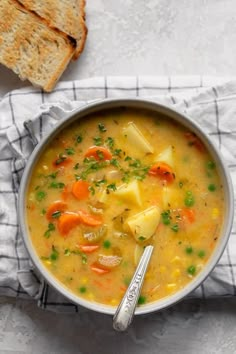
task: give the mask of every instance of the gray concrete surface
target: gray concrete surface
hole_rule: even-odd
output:
[[[236,75],[236,13],[234,0],[118,0],[87,0],[87,21],[89,33],[85,50],[79,61],[71,64],[63,76],[64,80],[77,79],[99,75],[153,75],[187,75],[196,74],[219,75]],[[165,311],[144,317],[137,318],[127,334],[117,334],[111,328],[111,317],[86,312],[81,315],[65,315],[46,312],[39,310],[34,302],[0,298],[0,353],[35,353],[51,353],[114,354],[118,353],[141,354],[195,354],[236,353],[236,299],[220,299],[203,302],[197,301],[185,302]],[[12,89],[21,87],[29,84],[20,82],[18,78],[5,68],[0,67],[0,95]]]

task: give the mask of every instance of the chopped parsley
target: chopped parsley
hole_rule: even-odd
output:
[[[207,164],[207,169],[212,170],[216,168],[214,167],[216,167],[214,162],[212,161],[208,161]]]
[[[59,182],[53,181],[49,186],[49,188],[60,189],[64,188],[65,186],[65,184],[61,182]]]
[[[93,186],[89,186],[88,189],[90,191],[91,195],[95,195],[95,188]]]
[[[65,249],[64,254],[64,256],[68,256],[72,255],[70,254],[77,255],[81,256],[82,264],[87,264],[87,258],[86,254],[78,250],[75,250]]]
[[[45,215],[46,213],[46,209],[44,207],[41,211],[41,215]]]
[[[114,139],[112,137],[108,137],[105,141],[106,145],[110,148],[112,149],[114,146]]]
[[[90,173],[93,173],[103,168],[108,166],[109,165],[109,161],[97,161],[93,159],[84,158],[84,163],[86,164],[85,169],[81,172],[80,176],[80,180],[81,179],[85,180]]]
[[[74,155],[75,154],[75,150],[72,148],[70,147],[65,149],[67,155]]]
[[[76,170],[78,170],[79,166],[79,163],[76,163],[73,168]]]
[[[59,171],[55,171],[57,172],[54,172],[46,176],[47,177],[54,179],[57,177]]]
[[[94,137],[93,140],[95,145],[97,146],[101,146],[102,144],[102,138],[100,137]]]
[[[98,150],[97,151],[96,153],[100,160],[104,160],[104,153],[102,151]]]
[[[56,159],[55,164],[58,165],[65,161],[67,158],[67,156],[66,156],[61,153],[60,152],[58,159]]]
[[[80,135],[78,135],[76,139],[77,144],[78,143],[81,143],[83,139],[84,138]]]
[[[178,232],[179,230],[179,225],[177,224],[175,224],[171,226],[171,230],[175,232]]]
[[[142,165],[141,161],[139,159],[135,159],[129,156],[126,156],[124,160],[124,161],[128,162],[128,166],[129,168],[125,170],[121,170],[123,171],[123,175],[122,180],[123,182],[127,183],[131,180],[130,179],[134,178],[142,181],[146,176],[150,168],[150,166],[148,166]]]
[[[50,257],[48,258],[52,261],[56,261],[57,260],[59,256],[59,253],[53,244],[52,249],[52,251]]]
[[[122,152],[122,149],[115,149],[113,153],[115,156],[119,156],[119,158]]]
[[[162,219],[162,223],[165,225],[169,225],[171,221],[170,210],[165,210],[167,211],[163,211],[161,214]]]
[[[51,236],[51,232],[54,231],[55,231],[55,225],[53,223],[49,223],[48,225],[48,229],[45,231],[44,236],[45,238],[49,238]]]
[[[52,213],[52,218],[59,218],[61,215],[61,211],[56,211]]]
[[[103,184],[106,184],[107,182],[107,180],[106,179],[102,179],[100,180],[94,182],[96,183],[94,183],[96,187],[98,187]]]
[[[44,191],[40,190],[38,192],[37,190],[36,197],[37,201],[42,201],[44,198],[45,200],[46,194]]]
[[[105,125],[101,123],[99,123],[98,126],[100,132],[106,132],[107,130],[105,127]]]
[[[111,190],[114,191],[117,189],[116,184],[114,183],[110,183],[112,184],[107,185],[106,190],[108,194],[109,194]]]
[[[119,163],[117,159],[113,158],[110,160],[110,164],[116,167],[119,167]]]
[[[51,253],[49,257],[41,257],[42,260],[52,261],[53,262],[57,260],[59,256],[59,252],[58,251],[55,247],[56,246],[52,245],[52,249]]]

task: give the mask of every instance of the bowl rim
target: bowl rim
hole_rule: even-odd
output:
[[[197,134],[204,143],[217,165],[217,170],[220,175],[224,191],[225,201],[225,218],[219,239],[213,253],[200,273],[189,283],[185,287],[174,294],[159,300],[144,305],[136,308],[135,315],[145,314],[162,310],[177,303],[182,300],[194,290],[199,287],[215,267],[223,253],[228,241],[233,223],[234,207],[234,192],[230,174],[221,154],[214,144],[199,125],[183,112],[166,104],[157,102],[150,99],[136,98],[116,98],[97,100],[85,105],[66,114],[39,143],[34,149],[29,158],[25,167],[21,180],[18,197],[17,215],[22,236],[25,246],[34,265],[43,277],[46,282],[73,303],[94,311],[111,315],[115,315],[116,307],[89,301],[77,296],[68,289],[48,271],[39,258],[33,246],[27,226],[25,209],[26,207],[26,194],[31,174],[41,154],[54,137],[64,128],[68,126],[77,120],[82,119],[89,114],[108,109],[115,109],[119,107],[125,107],[145,109],[162,114],[178,122],[183,126],[190,128],[193,132]]]

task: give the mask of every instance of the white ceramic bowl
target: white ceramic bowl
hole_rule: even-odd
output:
[[[135,314],[144,314],[160,310],[170,306],[182,300],[203,282],[213,269],[219,260],[226,246],[231,230],[233,218],[233,190],[231,180],[228,171],[220,154],[209,138],[195,122],[182,113],[176,111],[169,107],[146,100],[138,99],[111,99],[94,103],[83,107],[73,112],[55,126],[52,130],[39,144],[35,149],[32,154],[25,169],[21,182],[18,201],[18,213],[20,226],[25,244],[31,258],[35,266],[43,276],[47,282],[68,299],[74,303],[95,311],[107,314],[115,314],[116,307],[88,301],[78,296],[71,292],[61,283],[45,268],[35,250],[30,237],[26,219],[26,200],[28,185],[33,170],[40,156],[47,146],[57,134],[72,123],[85,117],[89,114],[97,112],[106,109],[110,109],[124,106],[127,107],[145,109],[159,113],[176,121],[186,127],[197,135],[203,142],[211,154],[217,166],[220,177],[222,182],[225,201],[225,214],[220,236],[212,255],[203,269],[192,281],[181,290],[170,296],[154,302],[136,308]]]

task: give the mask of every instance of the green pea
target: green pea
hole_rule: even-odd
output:
[[[185,206],[190,207],[194,205],[195,203],[195,199],[191,191],[187,191],[186,194],[185,201],[184,199]]]
[[[111,242],[109,240],[105,240],[103,243],[103,247],[107,249],[109,249],[111,246]]]
[[[124,280],[124,284],[127,286],[129,286],[131,279],[131,277],[125,277]]]
[[[216,188],[215,184],[210,184],[208,185],[208,189],[210,192],[214,192],[216,189]]]
[[[216,167],[214,162],[212,161],[208,161],[207,164],[207,169],[208,169],[212,170],[216,168],[214,167]]]
[[[200,250],[198,253],[198,257],[203,258],[205,257],[205,251],[204,250]]]
[[[196,267],[193,265],[192,265],[188,267],[187,270],[188,274],[193,275],[195,275],[196,271]]]
[[[143,236],[139,236],[138,239],[140,241],[145,241],[147,239]]]
[[[192,254],[193,253],[193,249],[190,245],[190,247],[186,247],[185,252],[188,254]]]
[[[146,303],[146,297],[141,295],[138,300],[138,304],[141,305]]]
[[[79,289],[80,293],[85,293],[87,289],[85,288],[87,287],[80,287]]]

